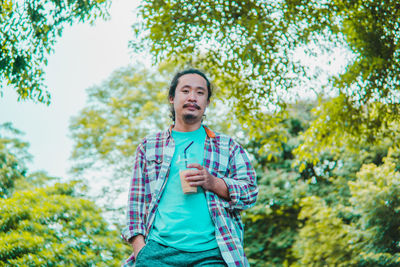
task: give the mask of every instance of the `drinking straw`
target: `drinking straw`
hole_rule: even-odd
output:
[[[189,147],[195,142],[193,140],[184,150],[185,165],[186,168],[188,168],[187,163],[187,153],[186,152]]]

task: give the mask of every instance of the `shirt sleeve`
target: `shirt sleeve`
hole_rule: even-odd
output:
[[[256,174],[254,168],[251,166],[250,161],[244,149],[238,144],[231,140],[229,145],[230,157],[229,155],[228,173],[227,177],[222,178],[225,182],[228,188],[229,193],[230,197],[230,201],[220,199],[225,207],[232,210],[242,210],[247,209],[251,207],[255,204],[258,193],[258,188],[256,182]]]
[[[148,178],[146,172],[146,163],[144,143],[143,141],[137,148],[135,155],[133,173],[132,178],[130,184],[128,195],[128,205],[127,210],[126,225],[122,232],[122,238],[126,241],[135,236],[140,234],[144,236],[146,232],[146,223],[148,204],[149,193],[148,186]]]

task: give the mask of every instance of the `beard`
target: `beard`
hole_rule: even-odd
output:
[[[183,121],[187,124],[193,124],[197,122],[198,122],[199,118],[196,116],[192,114],[184,114],[183,117]]]

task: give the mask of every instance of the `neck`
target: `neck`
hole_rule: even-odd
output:
[[[174,125],[173,130],[181,132],[191,132],[197,130],[201,127],[201,121],[191,124],[187,124],[181,121],[177,120],[176,120]]]

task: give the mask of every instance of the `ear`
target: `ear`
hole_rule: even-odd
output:
[[[174,98],[173,97],[169,97],[169,101],[171,105],[172,104],[174,103]]]
[[[207,108],[209,106],[210,102],[209,98],[207,101]]]

